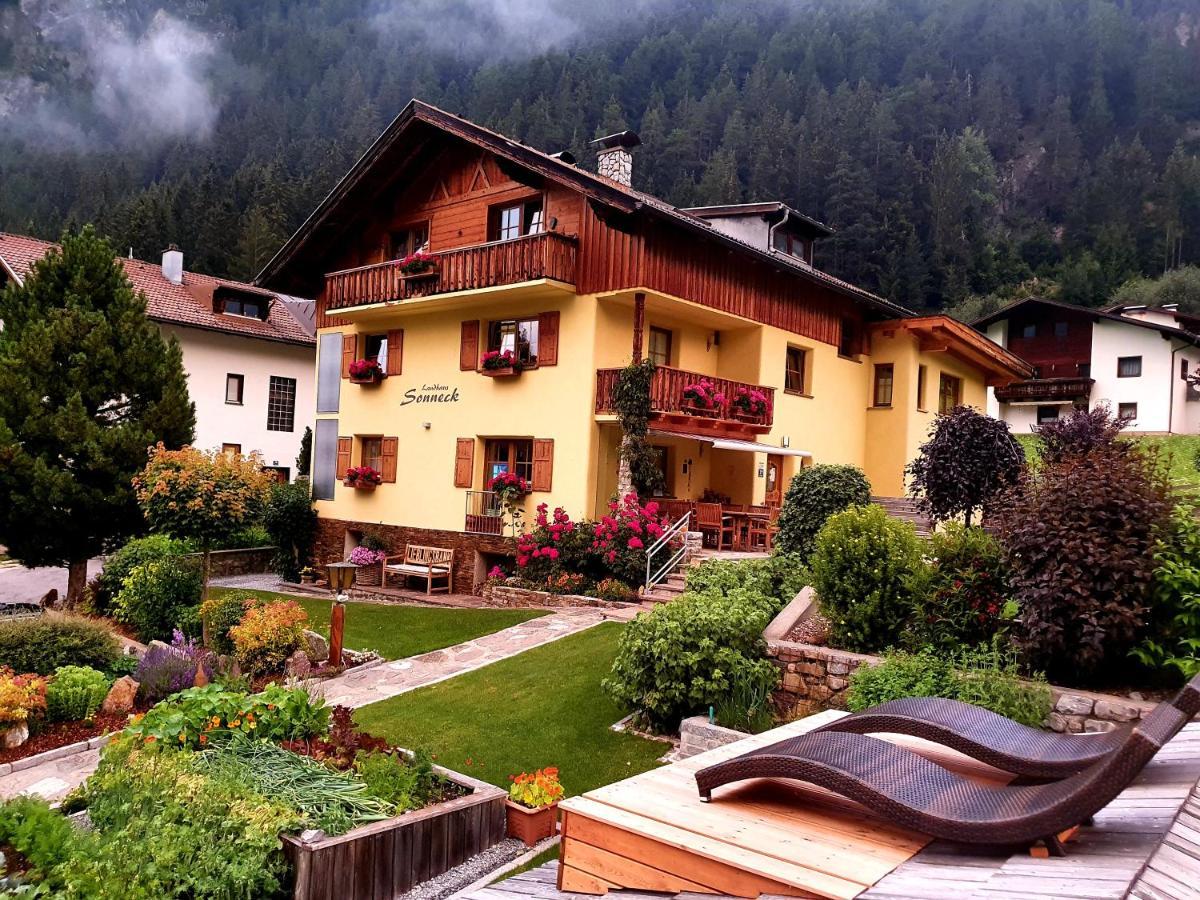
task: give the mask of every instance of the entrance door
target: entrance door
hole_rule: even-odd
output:
[[[765,502],[769,505],[781,505],[783,484],[783,457],[778,455],[768,455],[766,470],[766,485]]]

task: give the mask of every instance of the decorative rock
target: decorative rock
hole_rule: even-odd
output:
[[[1111,700],[1100,700],[1095,703],[1094,713],[1096,717],[1113,722],[1129,722],[1137,720],[1140,715],[1139,709],[1134,705]]]
[[[846,688],[849,682],[844,678],[833,676],[827,678],[826,684],[832,691],[840,691]]]
[[[1084,722],[1083,729],[1086,733],[1099,733],[1113,731],[1117,726],[1114,722],[1095,719],[1088,719]]]
[[[285,664],[285,674],[291,677],[295,677],[304,678],[311,674],[312,666],[307,654],[302,650],[297,650],[288,659]]]
[[[131,676],[123,676],[115,681],[113,685],[101,706],[101,711],[106,714],[124,714],[130,712],[133,708],[135,699],[140,686],[138,681],[134,680]]]
[[[0,748],[5,749],[12,749],[20,746],[28,739],[29,735],[28,725],[25,723],[17,723],[0,732]]]
[[[306,652],[307,657],[312,661],[317,663],[325,661],[329,658],[329,645],[325,638],[316,632],[306,629],[303,633],[307,645]]]
[[[193,686],[198,688],[206,686],[211,682],[204,668],[203,662],[198,662],[193,681]]]
[[[1075,715],[1088,715],[1093,711],[1094,702],[1091,698],[1075,694],[1064,693],[1059,696],[1055,705],[1055,711]]]

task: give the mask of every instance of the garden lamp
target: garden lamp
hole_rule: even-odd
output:
[[[326,568],[328,583],[334,595],[334,600],[330,620],[330,659],[333,664],[340,668],[342,660],[345,608],[345,603],[348,598],[346,592],[355,584],[357,565],[349,562],[330,563]]]

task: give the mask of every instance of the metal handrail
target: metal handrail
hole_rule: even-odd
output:
[[[668,546],[671,539],[688,526],[692,513],[689,511],[670,525],[668,529],[651,545],[646,554],[646,570],[645,591],[649,592],[670,574],[681,559],[686,555],[688,548],[686,539],[680,547],[657,571],[652,573],[653,557],[663,546]]]

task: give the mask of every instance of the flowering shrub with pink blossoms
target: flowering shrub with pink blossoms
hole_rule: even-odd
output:
[[[701,379],[696,382],[688,384],[684,387],[681,393],[683,399],[689,402],[698,409],[709,410],[720,410],[724,405],[726,398],[724,394],[717,390],[713,382],[707,379]]]
[[[762,416],[768,412],[769,406],[767,395],[761,391],[744,387],[739,387],[732,402],[733,407],[747,415]]]
[[[517,537],[517,563],[519,577],[535,586],[548,585],[563,573],[583,575],[588,585],[614,578],[631,588],[641,584],[645,576],[646,550],[665,531],[656,502],[642,505],[632,492],[620,501],[610,502],[608,513],[596,521],[574,522],[561,507],[550,512],[546,503],[538,507],[533,530]]]

